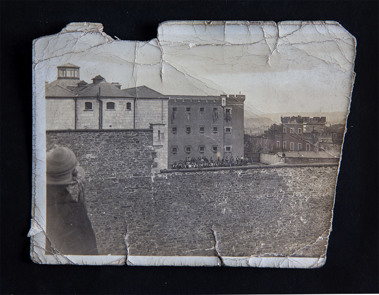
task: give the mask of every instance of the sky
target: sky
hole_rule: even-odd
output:
[[[56,79],[57,73],[56,66],[69,62],[80,66],[80,78],[88,82],[99,73],[109,82],[120,82],[123,88],[145,85],[166,95],[203,95],[242,94],[246,95],[245,108],[247,115],[262,115],[268,113],[347,112],[349,105],[354,75],[355,39],[342,26],[334,22],[287,22],[283,23],[239,22],[199,22],[167,22],[159,25],[157,38],[149,41],[128,41],[116,40],[102,32],[83,26],[68,26],[59,34],[37,39],[34,55],[34,62],[43,80],[50,82]]]

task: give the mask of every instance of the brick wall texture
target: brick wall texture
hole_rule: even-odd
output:
[[[47,151],[55,145],[69,146],[77,155],[79,161],[87,174],[87,209],[95,231],[100,254],[126,254],[124,239],[127,230],[130,255],[175,255],[194,256],[203,255],[210,256],[215,255],[214,248],[215,243],[214,232],[217,236],[220,253],[225,256],[273,255],[315,257],[325,254],[332,213],[337,173],[337,166],[260,168],[243,170],[231,170],[163,173],[152,176],[151,169],[156,154],[152,149],[152,131],[96,131],[92,132],[47,132]]]

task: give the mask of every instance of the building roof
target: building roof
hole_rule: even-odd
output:
[[[58,84],[54,84],[56,85],[49,86],[47,85],[45,89],[45,96],[48,97],[74,97],[75,95],[75,93],[67,88]]]
[[[105,80],[105,78],[100,75],[98,75],[93,78],[91,79],[94,80]]]
[[[80,68],[80,67],[70,63],[65,63],[67,64],[64,64],[56,67],[58,68],[65,67],[76,68]]]
[[[174,99],[182,100],[180,99],[189,100],[207,100],[211,99],[216,100],[221,100],[221,96],[202,96],[196,95],[198,96],[190,95],[170,95],[169,98]]]
[[[82,88],[77,90],[77,95],[80,97],[95,97],[99,95],[102,97],[109,97],[128,98],[132,97],[132,96],[119,89],[119,88],[111,83],[109,83],[104,80],[103,80],[98,83],[89,84],[86,86]]]
[[[140,86],[138,87],[130,88],[122,90],[124,93],[132,97],[141,98],[168,98],[168,97],[146,86]]]
[[[78,79],[59,79],[45,85],[45,96],[48,97],[73,97],[75,96],[75,92],[71,90],[76,88],[78,83]]]

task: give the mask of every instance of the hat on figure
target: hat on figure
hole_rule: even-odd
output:
[[[47,152],[47,185],[66,185],[75,183],[74,177],[76,176],[77,172],[76,168],[78,164],[77,158],[73,152],[69,148],[63,147],[57,147]]]

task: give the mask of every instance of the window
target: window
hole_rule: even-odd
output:
[[[176,118],[177,109],[178,108],[174,107],[172,109],[172,119],[171,117],[172,121]]]
[[[177,154],[178,148],[177,146],[172,146],[171,150],[172,152],[172,154]]]
[[[92,102],[85,102],[85,110],[92,110],[93,108]]]
[[[158,130],[158,141],[162,140],[161,139],[161,132],[162,131]]]
[[[191,133],[191,127],[187,126],[186,129],[186,133],[189,134]]]
[[[205,127],[204,126],[200,126],[199,131],[200,133],[204,133],[205,129]]]
[[[218,146],[212,146],[212,151],[215,153],[217,153],[218,149]]]
[[[302,134],[302,128],[298,128],[298,134]]]
[[[293,134],[294,132],[294,128],[290,128],[290,134]]]
[[[172,128],[172,133],[175,134],[177,133],[177,127],[175,126],[173,127]]]
[[[227,134],[231,134],[232,132],[232,128],[230,127],[225,127],[225,133]]]
[[[287,129],[286,131],[286,127],[283,127],[283,133],[286,133]]]
[[[191,111],[190,113],[191,109],[190,107],[186,107],[186,114],[187,120],[190,120]]]
[[[290,142],[290,151],[294,151],[294,142]]]
[[[231,111],[233,111],[229,108],[226,108],[225,111],[225,120],[227,121],[231,121],[232,117],[231,116]]]
[[[127,110],[131,110],[131,104],[129,101],[126,105]]]
[[[310,144],[308,143],[306,143],[306,151],[310,151]]]
[[[200,153],[204,153],[205,151],[205,147],[206,146],[203,145],[199,146],[199,151]]]
[[[204,111],[204,107],[200,107],[200,112],[203,113]]]
[[[217,108],[213,108],[213,114],[212,112],[213,122],[214,122],[218,120],[218,109]]]
[[[283,149],[286,149],[286,141],[283,141]]]
[[[186,146],[185,148],[185,152],[188,154],[191,153],[191,146]]]
[[[225,146],[225,152],[231,152],[232,148],[231,146]]]
[[[280,141],[277,141],[276,144],[276,148],[279,149],[280,147]]]
[[[298,151],[301,151],[302,149],[302,143],[298,143]]]
[[[218,128],[219,127],[215,126],[213,128],[213,133],[217,133],[218,132]]]
[[[115,103],[113,102],[107,102],[106,105],[106,109],[110,110],[114,110],[115,108]]]

